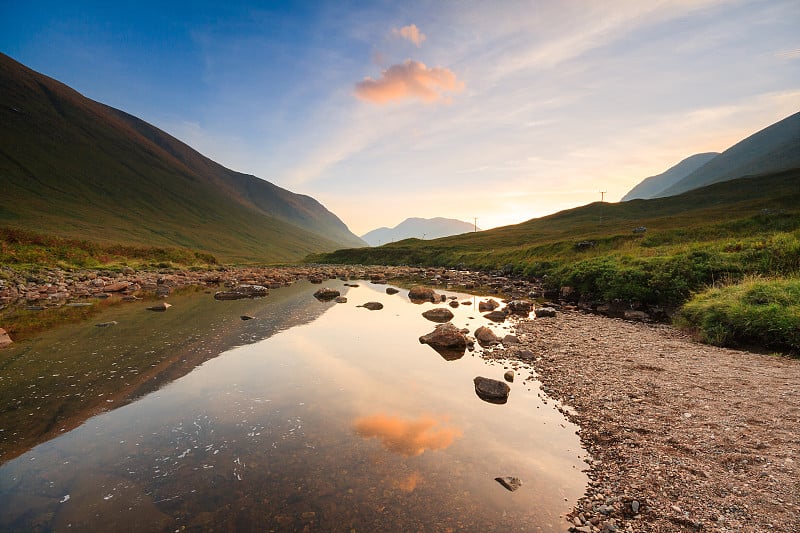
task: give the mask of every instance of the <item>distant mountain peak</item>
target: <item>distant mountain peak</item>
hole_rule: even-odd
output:
[[[373,230],[361,236],[362,239],[372,246],[377,246],[409,238],[432,239],[450,236],[475,231],[475,224],[441,217],[429,218],[410,217],[393,228],[383,227]]]
[[[649,199],[681,180],[719,155],[717,152],[709,152],[696,154],[686,158],[677,164],[660,174],[646,178],[629,191],[626,195],[622,197],[621,201],[627,201],[635,199]]]

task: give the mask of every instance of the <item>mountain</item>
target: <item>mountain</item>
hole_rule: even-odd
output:
[[[63,84],[31,70],[7,56],[0,55],[0,224],[54,235],[110,243],[193,248],[209,252],[226,261],[271,262],[297,260],[312,252],[365,245],[342,221],[313,198],[294,193],[259,178],[227,169],[157,128],[133,116],[87,98]]]
[[[371,246],[376,246],[409,238],[432,239],[476,231],[476,225],[454,219],[437,217],[432,219],[416,218],[408,218],[393,228],[382,227],[371,231],[360,237]]]
[[[748,137],[723,152],[712,160],[654,196],[659,197],[671,196],[714,183],[745,177],[779,172],[792,169],[800,168],[800,111]]]
[[[716,157],[720,153],[712,152],[692,155],[660,174],[646,178],[625,195],[622,197],[621,201],[627,201],[635,199],[648,199],[653,198],[657,194],[681,180]]]

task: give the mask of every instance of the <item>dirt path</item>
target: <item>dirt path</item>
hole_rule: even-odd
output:
[[[548,395],[575,409],[568,416],[580,426],[580,436],[594,459],[590,469],[591,487],[569,516],[573,531],[800,531],[800,360],[717,348],[699,344],[670,327],[629,322],[592,315],[564,312],[555,317],[520,322],[516,331],[523,343],[506,351],[509,356],[528,349],[535,358],[534,366]]]

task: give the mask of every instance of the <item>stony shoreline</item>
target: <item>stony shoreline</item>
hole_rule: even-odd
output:
[[[571,532],[761,531],[800,531],[800,360],[773,355],[762,355],[699,344],[675,329],[665,325],[639,323],[575,312],[561,312],[554,318],[520,320],[515,327],[521,344],[492,352],[488,356],[531,363],[546,395],[560,402],[563,413],[580,428],[578,433],[592,457],[589,467],[590,487],[567,518]]]

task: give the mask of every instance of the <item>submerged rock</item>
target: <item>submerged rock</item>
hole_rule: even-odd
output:
[[[109,327],[115,325],[119,324],[118,323],[117,321],[110,321],[108,322],[104,322],[95,324],[96,327]]]
[[[422,313],[423,317],[433,322],[441,323],[448,322],[455,316],[449,309],[445,308],[433,308]]]
[[[408,295],[410,300],[416,303],[427,301],[434,302],[440,299],[437,293],[433,289],[426,287],[420,286],[416,286],[411,288]]]
[[[165,311],[173,305],[166,302],[162,302],[151,307],[147,307],[147,310],[161,312]]]
[[[339,291],[328,287],[324,287],[316,291],[313,295],[317,300],[322,301],[330,301],[341,295]]]
[[[520,488],[522,484],[521,480],[516,477],[507,476],[503,477],[498,477],[494,479],[508,490],[513,492]]]
[[[466,337],[462,331],[450,322],[439,325],[429,334],[419,337],[419,342],[423,344],[427,344],[439,353],[445,360],[453,360],[461,358],[465,353],[467,346],[467,341]]]
[[[8,346],[12,344],[13,342],[12,340],[6,331],[2,328],[0,328],[0,348],[3,348]]]
[[[490,403],[501,404],[506,404],[510,392],[510,388],[506,383],[496,380],[479,376],[474,379],[475,391],[479,398]]]
[[[384,307],[382,303],[378,302],[368,302],[364,304],[356,307],[361,307],[365,308],[369,310],[380,310]]]

